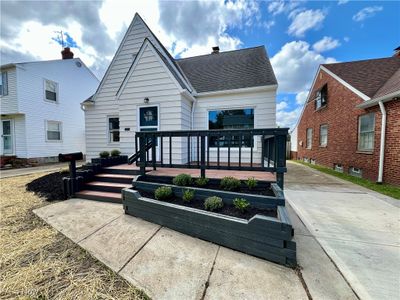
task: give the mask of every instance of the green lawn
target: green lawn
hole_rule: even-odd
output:
[[[351,182],[380,193],[400,200],[400,187],[395,186],[383,183],[384,184],[378,184],[369,180],[355,177],[348,174],[338,172],[332,169],[319,165],[315,165],[301,161],[296,160],[295,162],[304,165],[322,172]]]

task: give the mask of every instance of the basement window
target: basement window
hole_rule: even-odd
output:
[[[45,79],[45,100],[56,102],[57,102],[58,98],[58,83],[55,82],[50,80]]]
[[[355,167],[350,167],[349,170],[349,174],[356,177],[362,178],[362,169]]]
[[[338,172],[343,173],[343,168],[342,164],[334,164],[334,170]]]
[[[315,105],[315,109],[317,110],[325,106],[326,106],[327,102],[327,84],[325,84],[322,88],[317,91],[316,90]]]

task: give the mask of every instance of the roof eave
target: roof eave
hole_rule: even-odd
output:
[[[364,109],[367,108],[377,105],[378,105],[379,102],[386,102],[394,100],[399,100],[400,96],[400,90],[399,90],[392,93],[376,98],[371,99],[360,104],[355,107]]]
[[[235,89],[225,90],[214,91],[206,92],[202,92],[194,94],[195,97],[204,97],[217,95],[226,94],[243,93],[252,92],[273,91],[277,89],[278,88],[278,84],[270,84],[272,85],[255,86]]]

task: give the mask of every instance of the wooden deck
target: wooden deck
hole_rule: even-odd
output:
[[[206,169],[206,177],[216,179],[220,179],[226,176],[232,176],[241,180],[245,180],[249,178],[249,177],[253,177],[261,181],[276,182],[276,177],[274,173],[262,171],[244,171],[230,170]],[[193,177],[200,177],[200,169],[184,168],[176,168],[158,167],[157,170],[153,170],[151,167],[146,168],[147,175],[164,176],[175,176],[182,173],[190,174]],[[105,168],[106,169],[131,170],[139,170],[138,166],[134,165],[123,164]]]

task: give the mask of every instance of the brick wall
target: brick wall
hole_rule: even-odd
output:
[[[298,127],[298,143],[302,142],[302,145],[298,145],[298,158],[301,159],[305,157],[316,160],[316,163],[332,168],[336,164],[342,164],[345,172],[347,173],[350,167],[362,168],[363,177],[373,181],[377,180],[378,172],[381,122],[381,114],[378,106],[366,110],[356,108],[356,105],[365,101],[348,89],[322,70],[321,70],[316,79],[309,102],[307,103]],[[387,141],[385,163],[384,181],[400,185],[400,154],[399,150],[400,132],[399,116],[400,105],[400,101],[392,101],[385,104],[387,108]],[[375,112],[375,131],[374,150],[369,153],[363,153],[358,151],[358,116],[369,112]],[[328,102],[326,106],[316,111],[314,100],[315,91],[319,89],[327,83],[328,87]],[[320,127],[323,123],[328,125],[328,142],[326,147],[319,146]],[[306,128],[313,128],[312,149],[306,149]]]

